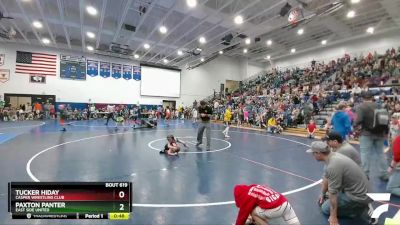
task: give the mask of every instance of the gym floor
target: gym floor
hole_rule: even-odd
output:
[[[41,122],[37,121],[6,123],[0,123],[0,224],[150,224],[208,224],[229,225],[235,222],[237,209],[233,201],[233,187],[237,184],[267,184],[276,190],[285,194],[292,205],[303,225],[328,224],[327,217],[322,215],[317,205],[317,201],[320,191],[319,181],[321,177],[323,164],[314,160],[312,155],[305,153],[311,140],[294,136],[272,135],[260,132],[231,128],[230,139],[224,139],[222,133],[223,125],[212,124],[211,151],[205,151],[205,146],[195,147],[197,128],[189,121],[173,121],[168,128],[162,122],[156,129],[132,129],[128,126],[120,128],[116,131],[112,125],[108,127],[104,126],[104,121],[82,121],[72,122],[67,128],[67,132],[61,132],[58,123],[54,121]],[[7,184],[12,181],[133,181],[133,197],[134,205],[130,220],[114,222],[108,221],[73,220],[68,221],[40,220],[32,221],[12,220],[7,211]],[[168,133],[188,142],[189,148],[183,149],[179,156],[160,155],[158,151],[164,147]],[[392,217],[398,209],[400,200],[392,196],[388,213],[381,215],[380,224],[384,224],[384,217]],[[386,183],[379,181],[376,174],[372,175],[373,192],[385,192]],[[341,220],[340,225],[362,225],[367,223],[359,220]],[[282,224],[278,219],[270,224]],[[382,203],[374,203],[378,206]]]

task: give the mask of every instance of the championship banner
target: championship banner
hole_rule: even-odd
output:
[[[46,76],[44,76],[40,74],[31,74],[30,77],[30,83],[36,83],[45,84],[46,82]]]
[[[0,54],[0,66],[4,65],[5,61],[5,54]]]
[[[133,66],[133,79],[137,81],[140,81],[141,79],[141,67],[139,66]]]
[[[10,77],[10,70],[6,69],[0,69],[0,82],[4,83],[8,81],[9,81]]]
[[[110,77],[111,70],[111,66],[109,62],[100,62],[100,76],[104,78],[106,78]]]
[[[123,78],[126,80],[128,80],[132,79],[132,66],[130,65],[123,65]]]
[[[87,75],[92,76],[92,77],[97,76],[99,72],[98,68],[99,64],[99,61],[89,60],[87,60]]]
[[[112,77],[116,79],[120,79],[122,75],[122,66],[123,65],[119,64],[112,63]]]
[[[64,79],[81,80],[86,80],[86,58],[83,56],[79,56],[61,55],[60,58],[60,77]]]

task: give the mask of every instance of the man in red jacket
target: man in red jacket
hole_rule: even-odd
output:
[[[234,189],[234,194],[236,205],[239,209],[239,211],[236,222],[236,225],[245,225],[247,220],[250,214],[255,224],[260,225],[268,225],[268,220],[275,218],[283,218],[286,224],[293,225],[301,225],[292,207],[284,196],[266,185],[261,185],[253,184],[251,185],[236,185]]]

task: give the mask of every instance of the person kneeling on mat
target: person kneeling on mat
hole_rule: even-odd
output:
[[[185,142],[175,138],[173,135],[168,135],[167,138],[168,143],[165,146],[163,151],[160,151],[160,154],[177,155],[179,153],[180,149],[178,143],[182,143],[186,148],[187,146]]]
[[[293,225],[300,225],[299,219],[297,217],[294,210],[290,204],[284,196],[266,185],[261,185],[253,184],[251,185],[236,185],[234,188],[234,194],[236,205],[239,209],[239,211],[236,222],[236,225],[254,224],[261,225],[268,225],[268,220],[276,218],[283,218],[286,224]]]

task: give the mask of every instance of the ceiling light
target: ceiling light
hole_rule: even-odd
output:
[[[248,46],[251,42],[251,39],[249,38],[248,37],[245,41],[245,42]]]
[[[220,52],[219,50],[219,54],[222,55],[223,53],[222,49]]]
[[[372,34],[374,33],[374,27],[369,27],[366,31],[367,33]]]
[[[268,46],[271,46],[272,44],[272,40],[268,40],[267,43]]]
[[[291,50],[291,53],[295,53],[296,51],[295,47],[294,49],[293,47]]]
[[[196,7],[197,3],[197,0],[186,0],[187,5],[191,8],[192,8]]]
[[[183,52],[180,50],[179,49],[177,53],[179,56],[183,55]]]
[[[169,61],[167,59],[163,59],[163,61],[166,65]]]
[[[204,58],[199,59],[202,61],[200,62],[204,62]]]
[[[150,45],[146,43],[143,45],[145,49],[149,49],[150,47]]]
[[[269,55],[267,55],[266,58],[268,60],[270,60],[271,56]]]
[[[203,50],[200,48],[196,48],[196,52],[197,51],[201,52]]]
[[[87,50],[92,51],[95,49],[91,46],[87,46]]]
[[[43,27],[43,24],[39,21],[33,21],[32,25],[36,28],[40,28],[39,29]]]
[[[245,48],[244,50],[243,48],[243,53],[247,53],[248,51],[249,50]]]
[[[92,39],[95,38],[95,34],[92,32],[89,31],[86,33],[87,37],[92,38]]]
[[[304,29],[299,29],[297,32],[298,35],[302,35],[304,33]]]
[[[138,59],[139,57],[138,53],[137,55],[136,53],[134,56],[135,59]]]
[[[237,24],[242,24],[243,22],[243,17],[240,15],[239,15],[234,18],[234,22]]]
[[[327,40],[322,40],[321,43],[322,45],[326,45],[327,44]]]
[[[165,26],[161,26],[159,29],[160,33],[164,34],[167,33],[167,28]]]
[[[205,37],[200,37],[199,40],[199,42],[203,44],[207,42],[206,41]]]
[[[47,38],[43,38],[42,41],[42,43],[46,44],[50,44],[50,40]]]
[[[360,2],[360,0],[351,0],[352,5],[353,4],[356,4]]]
[[[86,10],[89,14],[94,16],[97,15],[98,11],[97,13],[97,9],[92,6],[88,6],[87,5]]]
[[[353,18],[355,15],[355,11],[354,10],[350,10],[347,14],[348,19],[349,18]]]

